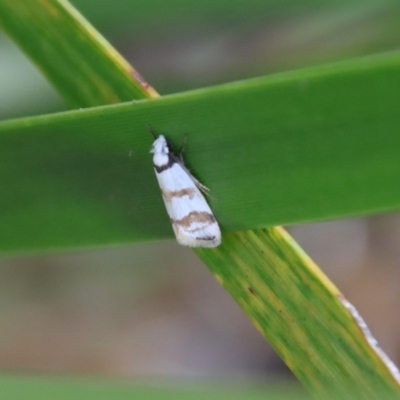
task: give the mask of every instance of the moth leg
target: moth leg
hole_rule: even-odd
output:
[[[181,148],[179,149],[178,156],[182,164],[184,164],[183,158],[183,154],[186,149],[187,142],[188,136],[188,134],[185,134]]]
[[[185,165],[183,159],[183,152],[185,151],[187,143],[188,135],[189,134],[185,134],[181,148],[180,147],[178,158],[180,163],[182,167],[188,174],[191,178],[195,185],[205,194],[209,196],[210,196],[209,193],[210,189],[206,186],[199,182],[190,172]]]
[[[210,196],[209,193],[210,189],[206,186],[199,182],[190,172],[185,166],[184,168],[189,175],[192,180],[194,183],[198,188],[198,189],[206,195]]]
[[[206,186],[200,183],[197,179],[193,178],[193,176],[191,176],[196,186],[205,194],[209,196],[209,193],[210,189]]]

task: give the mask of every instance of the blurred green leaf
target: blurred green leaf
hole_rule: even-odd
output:
[[[339,9],[352,11],[356,8],[372,8],[383,9],[394,5],[393,0],[338,0],[322,2],[318,0],[248,0],[244,2],[240,0],[203,0],[199,2],[182,0],[170,0],[166,2],[162,0],[137,0],[133,2],[129,0],[118,0],[118,4],[113,0],[103,0],[100,8],[96,0],[75,0],[71,2],[86,16],[97,25],[98,23],[103,28],[124,29],[127,25],[134,35],[144,30],[150,25],[152,30],[162,30],[166,33],[178,23],[183,26],[218,24],[225,27],[233,23],[240,28],[254,26],[267,21],[273,22],[280,18],[289,16],[309,14],[327,11],[331,13]],[[118,21],[119,27],[114,25],[112,21]]]
[[[76,378],[63,379],[59,378],[8,377],[3,375],[0,379],[0,387],[3,398],[9,400],[72,400],[93,400],[127,400],[132,399],[151,400],[155,399],[172,400],[198,400],[202,399],[215,400],[227,399],[232,400],[259,400],[267,398],[271,400],[305,400],[311,398],[298,387],[292,384],[272,385],[268,388],[260,385],[233,384],[225,385],[220,383],[206,382],[191,385],[187,383],[185,385],[173,384],[165,382],[150,382],[146,384],[130,384],[126,382],[116,381],[85,380]]]

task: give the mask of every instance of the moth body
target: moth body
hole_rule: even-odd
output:
[[[154,153],[153,162],[156,175],[162,194],[163,199],[178,243],[185,246],[196,247],[217,247],[221,242],[221,233],[217,222],[211,210],[199,188],[205,189],[190,173],[185,167],[181,158],[176,156],[171,152],[167,141],[163,135],[160,135],[153,144],[150,152]]]

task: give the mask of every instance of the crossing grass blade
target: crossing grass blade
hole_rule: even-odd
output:
[[[0,248],[4,251],[25,251],[94,246],[162,239],[173,236],[156,181],[149,152],[153,139],[147,130],[146,125],[166,135],[178,149],[187,133],[188,140],[184,157],[189,168],[196,177],[211,189],[210,204],[223,229],[227,232],[389,211],[400,208],[400,187],[397,183],[400,175],[400,138],[398,134],[400,123],[396,95],[400,90],[400,54],[392,54],[285,73],[149,100],[4,122],[0,124],[0,167],[5,173],[0,185],[3,195],[0,199]]]

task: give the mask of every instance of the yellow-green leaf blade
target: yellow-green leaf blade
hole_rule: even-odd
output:
[[[115,103],[140,98],[157,97],[156,93],[140,76],[134,69],[67,1],[45,1],[35,0],[25,1],[3,0],[0,3],[0,25],[37,65],[69,104],[75,108]]]
[[[347,302],[338,290],[324,275],[312,261],[296,244],[282,228],[271,228],[224,235],[222,246],[211,250],[197,249],[196,252],[209,268],[216,278],[232,296],[272,345],[303,384],[321,399],[330,396],[335,398],[380,399],[398,398],[400,391],[398,379],[388,363],[380,357],[376,350],[368,341],[365,333],[346,306]]]

